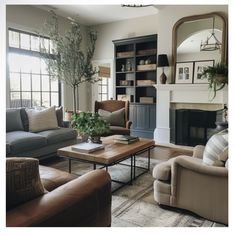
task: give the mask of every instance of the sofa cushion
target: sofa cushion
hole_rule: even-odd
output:
[[[119,126],[124,127],[125,125],[125,108],[123,108],[116,111],[112,112],[111,112],[101,109],[98,110],[98,114],[112,126]]]
[[[225,130],[213,135],[208,141],[205,147],[205,149],[203,155],[203,163],[207,165],[216,166],[224,166],[225,164],[225,162],[228,158],[228,132],[229,131]]]
[[[27,109],[26,111],[28,116],[29,122],[29,131],[32,132],[38,132],[46,130],[55,129],[59,128],[58,127],[58,124],[55,110],[55,106],[42,110]]]
[[[46,138],[38,134],[22,131],[14,131],[12,132],[8,132],[6,135],[6,144],[7,142],[10,146],[10,150],[11,154],[15,154],[26,151],[31,150],[45,146],[47,143],[47,142]]]
[[[63,107],[61,106],[57,108],[56,108],[55,112],[56,110],[56,115],[59,128],[60,127],[64,127],[63,116]]]
[[[24,129],[21,118],[21,109],[7,109],[6,114],[6,132],[17,131],[24,130]]]
[[[7,158],[6,163],[6,196],[7,210],[8,210],[20,204],[33,199],[44,194],[46,192],[41,182],[39,175],[39,160],[32,158],[18,158]]]
[[[72,139],[75,139],[77,136],[77,131],[71,128],[66,128],[60,127],[60,128],[53,130],[48,130],[40,132],[38,134],[46,138],[49,145],[65,141]]]
[[[76,178],[78,177],[75,175],[69,174],[71,173],[66,172],[53,168],[40,165],[39,166],[39,171],[41,180],[43,185],[46,190],[51,191],[60,186]]]

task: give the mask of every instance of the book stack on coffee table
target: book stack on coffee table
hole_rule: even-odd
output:
[[[114,139],[114,143],[129,144],[139,141],[139,137],[132,136],[126,135],[119,135],[120,136],[116,136]]]

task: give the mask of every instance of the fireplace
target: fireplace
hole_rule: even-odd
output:
[[[224,104],[228,104],[228,89],[226,85],[222,90],[218,91],[214,100],[210,100],[208,84],[158,84],[154,85],[156,89],[157,94],[156,98],[156,128],[154,132],[154,138],[157,144],[168,145],[174,142],[183,145],[191,145],[203,143],[204,144],[214,128],[215,128],[215,121],[222,121],[222,117],[218,111],[224,109]],[[172,112],[174,112],[176,117],[176,110],[181,110],[183,112],[177,111],[178,115],[183,117],[177,122],[182,123],[180,130],[183,134],[182,140],[175,138],[177,128],[173,129],[173,116]],[[193,137],[190,143],[186,141],[186,137]],[[205,120],[207,125],[207,128],[205,125]],[[197,117],[199,119],[192,119]],[[190,121],[191,126],[188,125]],[[209,122],[206,120],[209,119]]]
[[[211,111],[195,109],[170,109],[170,142],[179,145],[194,146],[200,144],[205,145],[209,137],[214,133],[216,126],[216,121],[222,121],[223,117],[223,111],[221,110],[215,111]]]

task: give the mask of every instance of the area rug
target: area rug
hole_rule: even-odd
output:
[[[189,212],[173,208],[166,208],[160,207],[154,199],[153,194],[153,182],[154,180],[151,173],[154,166],[160,163],[160,160],[151,159],[151,170],[135,179],[131,185],[127,185],[112,194],[112,227],[224,227],[224,225],[210,221]],[[130,177],[130,168],[124,165],[116,165],[109,168],[109,172],[112,178],[124,181],[128,181]],[[72,161],[72,172],[76,174],[81,175],[89,171],[94,167],[91,164],[83,163],[76,161]],[[47,165],[61,170],[68,171],[68,161],[58,157],[55,161],[48,162]],[[137,157],[136,165],[143,166],[147,165],[147,158],[141,157]],[[117,184],[112,182],[112,189],[117,188]],[[125,164],[129,164],[129,160],[122,163]],[[136,173],[139,174],[141,170],[137,170]]]

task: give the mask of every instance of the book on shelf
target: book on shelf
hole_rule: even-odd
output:
[[[84,142],[82,143],[81,143],[71,146],[71,149],[74,151],[85,153],[89,153],[99,150],[104,149],[105,146],[103,144],[89,143]]]
[[[132,136],[126,135],[118,135],[120,136],[116,136],[114,139],[114,143],[130,144],[135,142],[139,141],[139,137]]]

